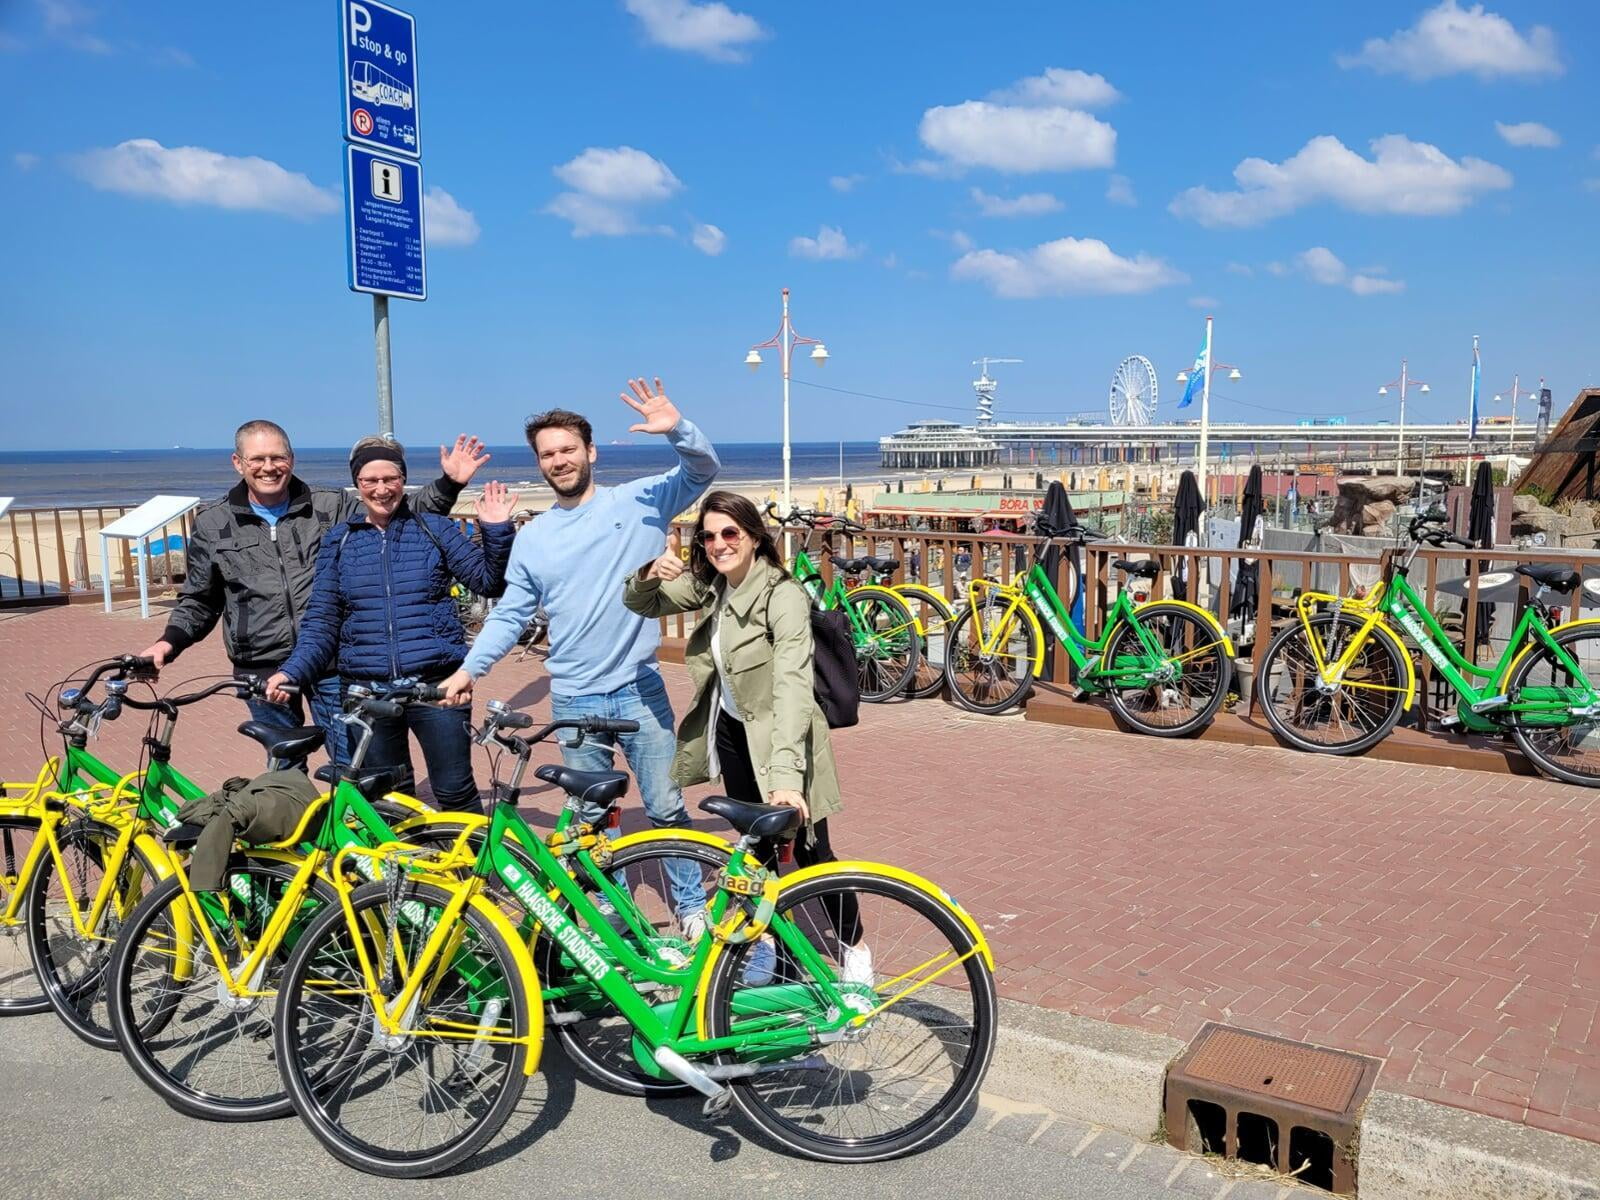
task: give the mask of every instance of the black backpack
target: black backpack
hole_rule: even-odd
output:
[[[830,730],[858,725],[860,700],[859,673],[849,619],[842,611],[823,611],[811,606],[809,614],[814,650],[813,694]],[[769,645],[774,642],[769,617],[772,595],[779,584],[769,590],[764,618]]]

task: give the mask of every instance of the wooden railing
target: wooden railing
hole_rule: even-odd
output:
[[[22,509],[12,507],[0,521],[0,608],[56,604],[100,598],[102,573],[111,574],[114,597],[138,594],[134,555],[127,539],[112,539],[112,563],[102,565],[100,530],[131,510],[131,506],[108,505],[95,507]],[[168,552],[150,556],[149,579],[151,588],[171,586],[184,573],[184,554]],[[181,535],[187,548],[191,529],[188,515],[163,527],[157,536],[169,547],[174,536]]]

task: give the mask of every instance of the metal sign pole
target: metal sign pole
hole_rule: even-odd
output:
[[[373,309],[377,388],[378,432],[381,436],[393,438],[394,429],[388,296],[378,294],[373,296]]]

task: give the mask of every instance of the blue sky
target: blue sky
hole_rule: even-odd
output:
[[[1169,417],[1210,311],[1217,316],[1217,356],[1245,373],[1213,394],[1218,420],[1393,416],[1377,393],[1406,357],[1432,394],[1410,398],[1408,420],[1464,416],[1472,334],[1482,335],[1485,396],[1547,376],[1559,410],[1579,387],[1600,383],[1593,305],[1600,260],[1600,115],[1584,90],[1600,51],[1600,10],[1588,3],[1226,4],[1200,22],[1192,4],[1090,5],[629,0],[530,5],[415,0],[430,225],[428,302],[392,302],[397,433],[420,444],[467,427],[497,442],[517,440],[525,413],[558,404],[587,411],[602,438],[625,436],[619,389],[630,374],[660,374],[686,413],[729,442],[778,438],[780,383],[773,356],[752,376],[742,355],[778,327],[780,287],[791,287],[796,328],[829,344],[830,365],[795,364],[794,437],[872,439],[918,417],[971,414],[971,360],[985,354],[1026,360],[1001,370],[1000,416],[1102,411],[1117,361],[1136,352],[1155,360]],[[344,287],[337,0],[246,5],[0,0],[0,441],[8,448],[224,445],[238,421],[271,415],[305,445],[347,444],[374,425],[370,301]]]

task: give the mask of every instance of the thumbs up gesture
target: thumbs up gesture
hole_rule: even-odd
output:
[[[678,578],[686,570],[681,554],[681,538],[675,527],[669,534],[665,551],[649,565],[644,577],[668,581]]]

